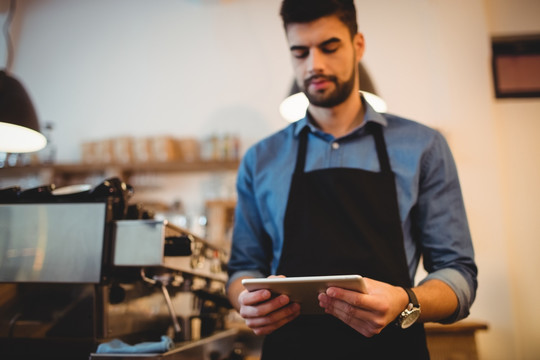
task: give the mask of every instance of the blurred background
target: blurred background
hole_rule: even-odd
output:
[[[58,164],[78,164],[92,161],[84,150],[91,144],[105,140],[163,138],[195,139],[201,155],[215,159],[205,147],[213,142],[235,140],[223,156],[238,159],[250,145],[288,124],[279,113],[280,102],[288,95],[293,76],[285,37],[278,14],[280,0],[92,0],[20,0],[10,28],[14,47],[11,71],[27,88],[43,130],[47,130],[53,150],[48,161]],[[492,41],[495,37],[540,34],[540,0],[356,0],[360,30],[366,37],[366,51],[363,63],[389,111],[439,129],[447,138],[455,156],[461,180],[479,268],[479,290],[470,318],[488,324],[488,329],[477,334],[481,359],[539,359],[540,309],[536,304],[539,297],[540,211],[540,141],[540,98],[496,98],[492,68]],[[216,199],[234,199],[235,170],[178,173],[153,171],[132,175],[136,200],[182,207],[185,213],[197,218],[203,211],[207,202]],[[15,184],[32,188],[45,180],[39,175],[0,171],[0,188]],[[10,0],[0,0],[0,24],[6,21]],[[0,41],[0,61],[7,57],[4,37]],[[98,177],[84,182],[98,182]]]

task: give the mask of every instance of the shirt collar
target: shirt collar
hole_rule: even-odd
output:
[[[383,126],[387,126],[387,121],[385,117],[380,113],[374,110],[372,106],[368,103],[362,95],[361,96],[362,103],[365,110],[364,121],[355,129],[350,133],[356,132],[361,129],[369,122],[375,122],[380,124]],[[303,118],[297,121],[295,130],[294,131],[295,136],[298,136],[301,131],[306,127],[309,127],[310,131],[314,132],[316,131],[321,131],[309,120],[310,116],[308,112],[306,112],[306,116]]]

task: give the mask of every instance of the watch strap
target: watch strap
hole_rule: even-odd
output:
[[[407,288],[403,287],[403,288],[406,292],[408,294],[409,300],[409,304],[410,302],[413,306],[413,307],[417,308],[420,306],[418,302],[417,298],[415,294],[411,288]]]
[[[411,288],[407,288],[403,287],[407,294],[409,299],[409,301],[406,307],[400,314],[396,319],[395,324],[399,327],[403,329],[409,328],[418,318],[420,314],[420,306],[418,302],[417,298],[414,292]]]

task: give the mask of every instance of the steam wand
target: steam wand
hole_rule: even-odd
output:
[[[144,281],[153,285],[160,286],[162,292],[164,296],[166,303],[168,309],[171,317],[175,333],[181,333],[181,327],[178,321],[178,319],[174,310],[168,290],[166,286],[170,284],[174,280],[174,276],[169,275],[159,276],[155,275],[152,279],[146,276],[144,268],[141,268],[141,276]]]

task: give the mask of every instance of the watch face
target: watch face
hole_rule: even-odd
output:
[[[416,322],[416,321],[420,315],[420,310],[417,308],[415,308],[411,310],[406,310],[407,313],[403,314],[402,315],[401,322],[401,326],[404,330],[405,329],[409,327]]]

